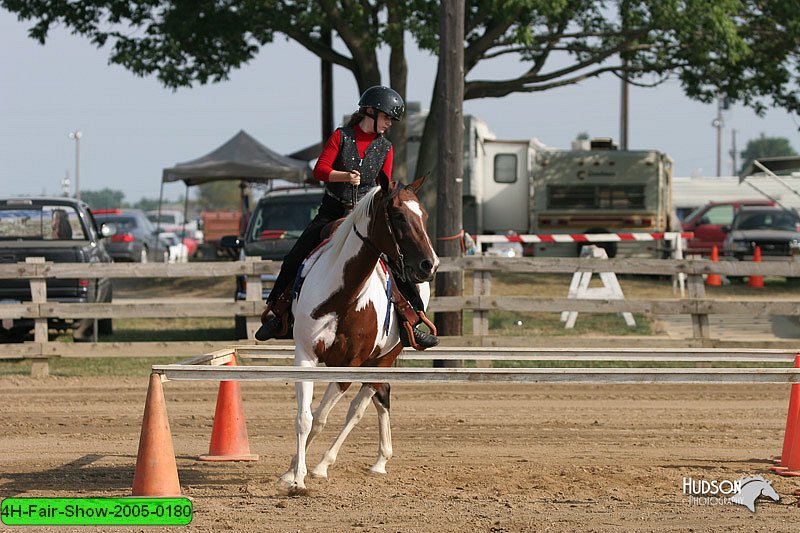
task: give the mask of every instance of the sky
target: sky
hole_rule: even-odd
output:
[[[108,49],[97,49],[85,39],[58,28],[43,46],[27,36],[28,23],[18,21],[12,13],[0,11],[0,195],[60,195],[66,174],[75,182],[76,144],[68,134],[80,130],[80,190],[114,189],[123,191],[129,203],[143,198],[158,198],[162,169],[203,156],[243,130],[276,152],[287,154],[320,141],[319,59],[305,49],[280,37],[263,49],[253,61],[232,73],[228,81],[174,91],[164,87],[153,77],[140,79],[120,66],[108,65]],[[468,100],[463,111],[481,118],[500,139],[524,139],[535,137],[549,146],[566,149],[579,132],[619,139],[620,83],[614,76],[607,77],[541,93],[517,94],[498,99]],[[675,80],[655,88],[630,88],[629,148],[661,150],[674,158],[674,176],[716,176],[716,104],[701,104],[686,98]],[[768,111],[763,118],[738,104],[724,112],[722,175],[733,174],[729,155],[734,129],[739,152],[749,140],[764,135],[788,138],[794,149],[800,152],[800,119],[779,109]],[[424,110],[429,108],[437,58],[410,47],[407,100],[420,102]],[[350,71],[334,67],[334,116],[336,120],[354,111],[359,94]],[[478,69],[471,77],[510,77],[522,70],[518,63],[505,61]],[[164,185],[165,198],[175,199],[186,191],[180,182]]]

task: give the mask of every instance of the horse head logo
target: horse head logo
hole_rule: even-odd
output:
[[[742,478],[738,481],[740,488],[739,492],[730,498],[730,502],[747,507],[751,512],[755,512],[755,502],[759,496],[765,496],[775,501],[781,500],[779,496],[769,481],[765,480],[761,475]]]

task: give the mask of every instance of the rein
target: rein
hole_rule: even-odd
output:
[[[386,199],[385,220],[388,232],[395,246],[397,254],[397,263],[386,254],[380,251],[376,245],[366,236],[360,233],[354,223],[353,230],[357,237],[373,251],[379,259],[383,260],[389,267],[395,277],[403,281],[406,281],[404,258],[396,238],[394,232],[389,215],[388,201],[400,191],[398,186]],[[374,224],[375,218],[370,221]]]

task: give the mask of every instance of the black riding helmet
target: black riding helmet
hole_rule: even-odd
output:
[[[390,88],[385,86],[374,86],[369,88],[362,94],[358,103],[359,109],[363,110],[369,107],[373,108],[384,113],[393,120],[397,121],[401,120],[405,112],[405,105],[403,99],[397,92]],[[377,114],[373,115],[368,115],[375,123],[375,130],[377,133]]]

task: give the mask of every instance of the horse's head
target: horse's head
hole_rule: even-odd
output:
[[[381,199],[377,209],[374,227],[376,241],[381,243],[380,247],[393,263],[394,268],[403,270],[396,273],[415,283],[419,283],[432,280],[440,262],[426,231],[427,213],[416,194],[425,181],[425,177],[415,180],[412,184],[405,186],[396,182],[390,182],[382,172],[378,180],[381,187]]]

